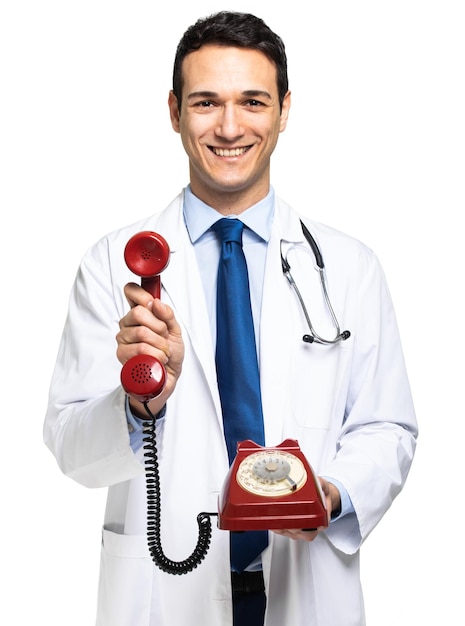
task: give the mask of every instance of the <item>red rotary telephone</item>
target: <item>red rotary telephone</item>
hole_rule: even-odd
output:
[[[279,445],[272,448],[263,447],[249,440],[239,443],[236,457],[225,480],[219,499],[218,527],[222,529],[236,531],[301,528],[305,530],[311,530],[329,525],[324,495],[318,480],[296,441],[292,439],[287,439]]]

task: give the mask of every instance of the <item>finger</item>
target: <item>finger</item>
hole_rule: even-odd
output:
[[[158,317],[166,323],[173,323],[175,319],[173,311],[170,306],[158,299],[153,301],[152,308],[153,314]]]
[[[157,319],[148,309],[138,305],[128,313],[125,317],[120,320],[120,330],[116,336],[118,357],[121,362],[125,362],[130,358],[139,354],[147,354],[153,356],[166,363],[171,354],[168,329],[165,322]]]
[[[167,328],[170,335],[174,335],[178,336],[181,334],[180,327],[176,319],[172,308],[168,305],[157,299],[153,301],[152,308],[153,314],[165,323]]]
[[[135,283],[127,283],[124,288],[124,292],[127,300],[131,308],[140,305],[147,307],[154,299],[153,296],[139,285]]]
[[[166,322],[155,315],[152,311],[154,302],[149,302],[147,307],[140,305],[135,305],[119,322],[120,329],[123,333],[126,328],[141,327],[145,328],[165,338],[169,337],[169,330]],[[141,339],[142,341],[146,335],[141,335]],[[140,332],[145,333],[142,329]]]
[[[170,353],[168,343],[158,336],[154,335],[150,338],[150,342],[138,341],[139,338],[137,334],[131,337],[130,335],[122,336],[120,333],[117,337],[117,359],[123,364],[127,362],[131,357],[142,355],[153,356],[165,366],[169,363]]]
[[[293,540],[303,540],[309,542],[313,541],[320,532],[321,528],[316,529],[307,530],[301,529],[285,529],[273,530],[275,533]]]
[[[330,489],[328,481],[324,478],[320,476],[318,476],[319,481],[322,489],[322,491],[325,496],[329,496],[330,494]]]

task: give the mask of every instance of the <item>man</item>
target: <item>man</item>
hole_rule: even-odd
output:
[[[260,19],[250,15],[222,12],[200,21],[187,30],[178,47],[169,102],[172,127],[179,133],[189,160],[190,183],[165,211],[106,236],[85,255],[76,280],[51,387],[44,437],[64,473],[88,487],[109,487],[103,535],[97,624],[101,626],[158,626],[277,625],[360,626],[365,623],[359,572],[359,549],[404,484],[413,457],[417,427],[392,306],[381,268],[372,252],[358,241],[320,224],[304,220],[323,255],[331,305],[347,333],[333,341],[333,323],[298,214],[276,196],[270,184],[270,158],[281,132],[285,130],[290,108],[285,51],[282,42]],[[230,563],[230,533],[214,527],[209,551],[199,566],[185,576],[174,576],[154,566],[146,546],[146,502],[141,422],[147,417],[144,405],[121,389],[120,367],[137,354],[153,355],[165,365],[167,377],[163,392],[146,404],[156,420],[161,486],[161,540],[165,554],[177,562],[190,555],[197,539],[196,515],[201,511],[215,511],[219,493],[229,467],[215,357],[217,339],[216,292],[220,246],[214,224],[228,216],[244,222],[243,244],[249,275],[252,313],[259,365],[265,445],[275,446],[288,437],[296,440],[318,476],[326,501],[329,525],[312,530],[291,528],[269,532],[266,547],[241,573]],[[170,245],[170,263],[162,275],[161,301],[135,284],[122,256],[129,237],[145,230],[160,232]],[[298,298],[282,274],[281,253],[290,263],[317,332],[330,342],[302,342],[306,321]]]

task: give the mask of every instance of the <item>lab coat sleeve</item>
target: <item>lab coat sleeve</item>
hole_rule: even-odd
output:
[[[335,547],[347,553],[354,553],[380,520],[404,485],[415,451],[417,432],[417,425],[394,309],[382,269],[375,255],[366,249],[361,255],[356,304],[349,328],[353,330],[352,336],[353,348],[343,426],[338,437],[335,457],[321,470],[323,475],[334,478],[344,485],[356,511],[331,524],[326,534]]]
[[[116,335],[125,305],[122,287],[124,279],[120,265],[111,262],[109,240],[103,239],[89,250],[82,261],[71,293],[68,312],[50,388],[49,403],[44,426],[44,439],[64,473],[79,482],[90,487],[108,486],[132,478],[142,470],[131,448],[125,406],[125,394],[120,384],[120,372],[121,366],[116,357]],[[123,254],[117,243],[113,254]]]

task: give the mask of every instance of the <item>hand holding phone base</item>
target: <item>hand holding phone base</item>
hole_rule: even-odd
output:
[[[263,447],[249,440],[239,443],[237,454],[224,483],[219,500],[219,511],[218,524],[219,528],[232,531],[287,529],[295,528],[308,530],[328,526],[328,519],[324,496],[319,482],[295,439],[287,439],[275,448]]]

